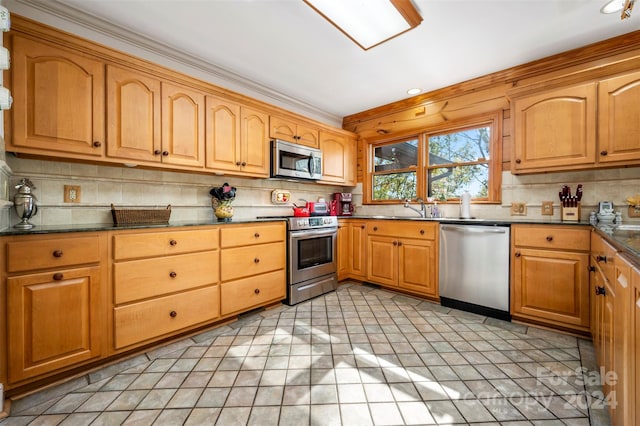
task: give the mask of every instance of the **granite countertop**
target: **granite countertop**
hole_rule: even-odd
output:
[[[11,227],[0,230],[0,236],[30,235],[39,234],[67,233],[76,232],[88,232],[105,231],[124,230],[139,229],[181,227],[217,225],[227,225],[249,223],[260,223],[274,221],[283,221],[286,219],[280,218],[258,219],[234,219],[230,222],[220,222],[207,220],[197,221],[184,221],[170,222],[166,224],[123,224],[119,225],[109,224],[89,224],[67,225],[38,225],[28,230],[22,230]]]
[[[395,216],[373,215],[355,215],[351,216],[341,216],[342,219],[363,219],[394,220],[428,221],[451,224],[457,224],[506,226],[514,224],[531,224],[548,225],[591,226],[589,222],[585,221],[576,222],[562,221],[558,219],[535,219],[523,217],[521,218],[506,218],[500,219],[478,218],[465,219],[459,218],[423,218],[415,216]]]
[[[619,228],[612,226],[596,226],[595,228],[599,234],[605,237],[617,250],[622,251],[630,255],[629,257],[634,260],[640,268],[640,225],[635,226],[629,227],[623,226]]]

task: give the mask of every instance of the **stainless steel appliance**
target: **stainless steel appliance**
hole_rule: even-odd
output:
[[[442,224],[440,228],[440,251],[439,292],[442,305],[510,321],[509,306],[509,286],[510,230],[509,226],[459,225]]]
[[[276,139],[271,142],[272,147],[271,160],[271,176],[276,177],[295,178],[299,179],[314,180],[322,179],[322,152],[318,149],[290,143]]]
[[[336,256],[337,218],[333,216],[319,216],[317,217],[299,217],[289,218],[288,243],[289,258],[288,263],[288,280],[287,303],[293,305],[337,289],[337,261]]]
[[[32,190],[37,189],[29,179],[23,178],[15,187],[19,191],[15,194],[13,202],[17,216],[22,220],[13,227],[20,229],[30,229],[36,226],[28,222],[30,218],[36,215],[38,210],[36,202],[36,197],[32,194]]]

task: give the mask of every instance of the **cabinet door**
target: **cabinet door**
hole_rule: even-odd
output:
[[[369,256],[367,279],[378,284],[397,287],[398,285],[397,240],[391,237],[386,237],[368,236],[368,258]]]
[[[399,265],[398,278],[399,287],[436,297],[438,293],[438,284],[436,278],[435,268],[437,263],[436,254],[436,247],[434,241],[416,240],[405,239],[398,242],[398,249],[399,253],[398,258]]]
[[[240,170],[240,105],[236,103],[220,98],[212,96],[207,96],[206,101],[206,166],[217,170],[236,171]]]
[[[241,110],[241,141],[240,148],[241,168],[242,174],[258,177],[268,177],[270,164],[269,140],[267,135],[268,115],[260,111],[244,107]]]
[[[512,263],[514,270],[514,277],[512,299],[513,313],[514,317],[520,316],[540,322],[563,326],[582,331],[589,331],[589,302],[587,266],[588,262],[588,254],[568,252],[527,249],[516,247]]]
[[[345,178],[347,170],[345,159],[348,153],[346,137],[340,135],[324,132],[320,132],[320,148],[323,154],[322,165],[322,182],[345,183]]]
[[[319,129],[308,126],[301,124],[297,124],[297,138],[296,143],[307,146],[315,148],[319,148]]]
[[[297,143],[297,126],[295,122],[290,120],[275,116],[270,116],[269,119],[270,126],[269,135],[270,138],[284,140],[293,143]]]
[[[631,411],[634,405],[630,397],[630,392],[632,375],[631,360],[632,353],[630,349],[632,339],[630,317],[632,282],[631,272],[632,267],[623,257],[616,255],[615,268],[616,279],[614,285],[615,291],[613,351],[614,357],[614,364],[617,380],[614,386],[617,405],[613,409],[612,423],[621,425],[634,424],[631,420]]]
[[[13,39],[12,77],[13,115],[13,134],[7,145],[7,150],[79,158],[103,156],[105,151],[105,124],[104,63],[32,40],[24,39],[16,35]]]
[[[605,291],[604,296],[602,316],[601,341],[601,351],[600,366],[603,367],[605,372],[615,372],[614,342],[615,330],[615,286],[610,281],[606,280],[604,282]],[[607,395],[614,397],[615,386],[615,381],[610,379],[603,380],[603,391],[605,396]],[[614,413],[610,411],[612,419]]]
[[[161,162],[161,92],[160,81],[155,78],[133,71],[123,69],[109,65],[107,69],[107,156],[137,161]]]
[[[345,278],[349,275],[350,254],[350,236],[351,224],[342,222],[338,225],[337,238],[337,270],[338,280],[341,280]]]
[[[598,159],[600,163],[621,162],[637,165],[640,161],[640,145],[637,138],[640,133],[640,71],[601,81],[599,85],[598,104],[598,122],[599,136],[598,140],[599,146]]]
[[[596,268],[592,276],[591,297],[591,332],[596,355],[599,365],[603,365],[603,359],[604,355],[603,350],[603,346],[604,342],[603,337],[603,322],[605,298],[604,296],[605,286],[605,277],[603,273],[599,268]]]
[[[91,267],[7,278],[9,357],[9,381],[14,382],[46,373],[100,356],[101,352],[100,324],[104,319],[104,302],[100,297],[100,267]]]
[[[631,301],[631,319],[630,323],[631,331],[631,345],[632,355],[631,357],[632,379],[630,395],[630,401],[636,401],[632,406],[631,416],[635,416],[629,424],[638,424],[640,421],[640,404],[637,402],[640,398],[640,271],[634,268],[632,271],[632,277],[633,291]]]
[[[168,164],[197,167],[204,167],[205,159],[205,96],[200,92],[172,84],[162,82],[162,95],[163,99],[162,108],[162,162]]]
[[[344,161],[345,169],[345,177],[344,186],[355,186],[357,183],[357,143],[355,139],[351,138],[346,138],[345,155]]]
[[[366,229],[365,222],[351,222],[349,230],[350,233],[349,244],[350,261],[349,268],[350,275],[355,278],[366,279],[367,273],[367,256],[366,233]]]
[[[540,94],[514,99],[512,113],[514,128],[514,155],[512,161],[512,172],[559,170],[577,168],[595,164],[596,138],[596,82],[558,89]]]

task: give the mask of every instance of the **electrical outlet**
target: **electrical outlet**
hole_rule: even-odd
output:
[[[79,185],[64,185],[64,203],[80,203],[81,188]]]
[[[511,210],[511,215],[519,215],[523,216],[526,215],[526,203],[522,202],[512,202],[510,212]]]
[[[547,216],[552,216],[553,214],[553,202],[551,201],[543,201],[542,203],[542,207],[541,214]]]

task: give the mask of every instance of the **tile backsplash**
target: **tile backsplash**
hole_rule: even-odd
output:
[[[161,207],[172,206],[171,222],[195,220],[215,222],[209,190],[226,182],[238,188],[238,194],[233,204],[235,211],[234,217],[242,219],[260,216],[292,215],[291,205],[272,205],[271,194],[274,189],[290,190],[292,202],[301,203],[305,200],[330,199],[332,192],[352,191],[354,195],[355,213],[362,215],[390,215],[411,217],[417,214],[400,206],[362,206],[362,184],[350,188],[276,179],[256,179],[144,169],[18,158],[10,155],[6,157],[7,166],[0,167],[0,223],[4,229],[18,222],[18,218],[11,207],[15,184],[23,177],[31,179],[37,188],[34,193],[38,200],[39,213],[30,221],[36,225],[53,225],[111,223],[110,207],[112,203],[118,207]],[[590,211],[595,211],[600,200],[612,201],[617,210],[621,210],[624,220],[628,220],[625,198],[640,193],[640,167],[526,175],[514,175],[503,171],[502,204],[471,204],[471,214],[477,218],[510,219],[510,202],[525,202],[527,206],[527,218],[537,219],[550,218],[541,214],[541,201],[554,201],[554,219],[561,219],[558,192],[563,185],[569,185],[574,193],[578,183],[583,183],[582,219],[587,220]],[[64,203],[64,185],[80,185],[81,199],[79,203]],[[440,205],[446,217],[457,217],[459,209],[458,204]]]

